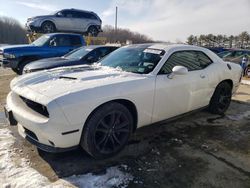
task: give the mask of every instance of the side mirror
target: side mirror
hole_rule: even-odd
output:
[[[63,17],[63,14],[60,12],[58,12],[56,16],[59,17]]]
[[[182,66],[175,66],[174,68],[173,66],[172,72],[169,76],[168,74],[168,78],[172,79],[174,76],[175,75],[184,75],[188,73],[188,69],[186,67]]]

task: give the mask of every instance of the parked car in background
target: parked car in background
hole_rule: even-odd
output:
[[[225,51],[218,54],[224,61],[228,61],[236,63],[241,65],[243,70],[243,75],[246,76],[250,77],[250,50],[240,49],[235,49],[237,50],[230,49],[232,50]]]
[[[83,36],[79,34],[61,33],[54,33],[52,34],[46,34],[42,36],[30,44],[20,45],[12,45],[8,46],[0,47],[0,62],[1,66],[5,68],[8,67],[12,68],[13,71],[19,74],[22,74],[24,66],[33,61],[44,58],[55,57],[59,57],[64,55],[75,49],[86,45]]]
[[[27,74],[14,78],[11,83],[11,91],[8,95],[5,110],[10,124],[18,126],[19,134],[43,150],[51,152],[60,152],[81,146],[92,156],[100,159],[113,156],[124,148],[130,136],[137,128],[178,116],[207,106],[211,113],[222,114],[228,109],[232,95],[238,87],[241,77],[241,67],[235,63],[225,62],[210,50],[196,46],[157,44],[143,44],[126,46],[116,50],[103,59],[97,64],[54,69]]]
[[[56,12],[50,15],[38,16],[30,18],[28,18],[26,25],[27,30],[32,31],[45,33],[64,32],[76,32],[80,33],[89,34],[93,36],[97,36],[100,31],[101,33],[101,29],[102,21],[99,16],[95,13],[94,12],[74,9],[65,9]]]
[[[208,47],[206,48],[212,51],[217,54],[222,53],[220,52],[224,52],[228,50],[227,48],[219,47]]]
[[[250,50],[236,49],[232,49],[225,51],[218,54],[218,56],[222,58],[223,60],[233,62],[239,64],[242,62],[243,57],[248,56],[250,56]]]
[[[23,73],[28,73],[42,70],[55,68],[65,66],[82,65],[86,64],[89,65],[93,63],[98,61],[104,57],[118,48],[119,47],[112,46],[98,45],[92,46],[87,46],[79,48],[61,57],[49,58],[44,59],[36,61],[30,63],[24,67]]]

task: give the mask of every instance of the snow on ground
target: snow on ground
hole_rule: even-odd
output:
[[[128,173],[122,171],[120,167],[111,167],[107,169],[105,174],[101,175],[94,175],[90,173],[89,174],[67,177],[69,178],[60,179],[56,182],[52,183],[45,177],[29,166],[29,161],[26,159],[18,157],[17,151],[19,150],[12,147],[15,141],[15,139],[12,135],[10,130],[0,125],[0,186],[8,188],[14,187],[21,188],[30,187],[28,188],[51,187],[73,187],[92,188],[127,187],[128,183],[133,180],[133,176]]]
[[[111,167],[107,169],[106,174],[97,176],[90,174],[76,176],[72,176],[63,180],[61,179],[54,183],[53,186],[58,187],[56,186],[70,187],[72,184],[77,187],[88,188],[103,188],[122,187],[127,187],[128,183],[133,180],[133,176],[127,173],[122,172],[119,168],[120,167]]]
[[[250,85],[250,80],[241,80],[242,85],[243,84]]]

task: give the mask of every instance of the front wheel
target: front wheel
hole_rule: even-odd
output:
[[[225,113],[225,112],[228,108],[230,104],[232,95],[232,88],[230,84],[226,82],[222,82],[217,86],[213,95],[210,101],[209,107],[209,111],[214,114],[219,114],[221,115]]]
[[[100,159],[110,157],[118,153],[124,148],[127,143],[133,128],[133,118],[130,112],[126,107],[119,103],[114,102],[110,102],[102,106],[95,111],[86,124],[83,130],[83,134],[81,140],[81,145],[89,154],[95,158]]]

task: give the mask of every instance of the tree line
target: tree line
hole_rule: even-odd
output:
[[[26,31],[25,30],[18,21],[12,18],[6,17],[0,17],[0,44],[18,44],[27,43]]]
[[[223,35],[213,35],[213,34],[194,36],[195,35],[190,35],[187,39],[187,43],[191,45],[195,45],[209,47],[215,47],[234,48],[241,48],[245,49],[250,48],[250,35],[248,32],[244,31],[238,35],[229,35],[231,36]]]
[[[107,25],[106,25],[102,28],[103,30],[104,31],[100,33],[99,36],[107,38],[107,41],[111,43],[115,43],[118,42],[122,44],[124,44],[128,41],[130,41],[135,44],[143,43],[147,43],[152,42],[154,41],[149,37],[143,34],[137,33],[139,32],[134,32],[128,29],[121,28],[117,28],[117,31],[113,26]]]

